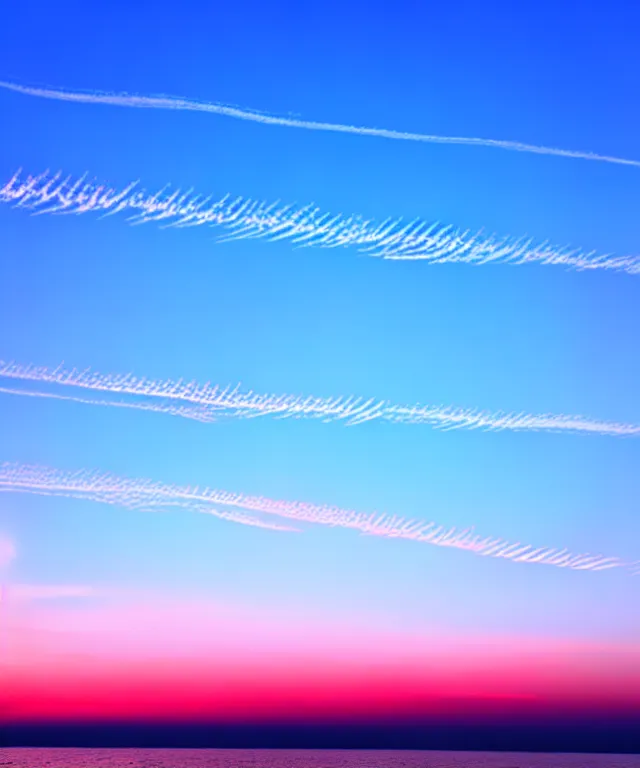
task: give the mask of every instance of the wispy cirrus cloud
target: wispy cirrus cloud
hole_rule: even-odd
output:
[[[0,88],[30,96],[69,102],[137,108],[203,112],[268,125],[316,131],[348,134],[394,140],[450,145],[464,145],[505,150],[639,167],[640,161],[587,151],[572,150],[538,145],[515,141],[474,137],[448,136],[308,120],[271,114],[224,104],[167,95],[142,95],[92,90],[85,91],[60,88],[31,86],[7,81],[0,81]]]
[[[25,492],[46,496],[60,496],[72,499],[84,499],[142,511],[161,511],[176,507],[213,516],[223,520],[253,527],[284,532],[298,532],[298,528],[270,520],[266,520],[241,510],[216,508],[212,500],[195,496],[181,498],[179,494],[151,491],[153,485],[144,480],[137,486],[135,482],[113,480],[107,480],[107,476],[94,476],[106,478],[104,484],[100,480],[88,479],[90,473],[70,473],[66,475],[47,468],[31,467],[5,463],[0,465],[0,492]],[[255,512],[263,511],[256,507]],[[230,504],[237,507],[243,506]]]
[[[0,492],[28,493],[82,499],[119,506],[136,511],[151,511],[174,507],[187,511],[210,513],[219,517],[225,514],[218,511],[219,507],[244,510],[280,517],[293,521],[354,530],[365,534],[395,539],[403,539],[431,545],[464,550],[478,555],[524,563],[548,565],[576,570],[600,571],[615,568],[636,572],[639,563],[587,553],[574,553],[565,548],[543,547],[477,535],[473,530],[459,530],[416,519],[407,519],[394,515],[366,514],[333,506],[294,501],[275,500],[263,497],[196,487],[184,487],[143,480],[122,479],[110,474],[85,471],[65,472],[45,467],[5,463],[0,465]],[[231,511],[227,519],[234,519]]]
[[[347,216],[323,212],[314,205],[288,206],[226,196],[216,201],[193,192],[169,191],[167,187],[150,195],[133,183],[119,190],[104,185],[88,182],[85,176],[75,180],[60,174],[22,175],[19,171],[0,190],[0,201],[37,213],[99,214],[108,215],[119,213],[128,214],[130,223],[160,222],[169,227],[215,226],[227,231],[221,241],[264,238],[271,241],[286,240],[298,246],[311,246],[323,248],[352,247],[370,256],[390,260],[414,260],[437,264],[460,263],[474,265],[494,263],[555,265],[577,270],[609,270],[640,274],[640,255],[617,256],[535,242],[528,238],[498,237],[475,233],[419,219],[407,223],[397,218],[376,223],[355,215]]]
[[[180,416],[191,419],[206,422],[211,420],[202,409],[193,408],[177,405],[158,403],[146,403],[137,401],[129,402],[120,400],[83,397],[50,392],[32,391],[15,387],[0,387],[0,394],[16,395],[40,399],[50,399],[83,404],[143,410]]]
[[[249,418],[268,416],[280,418],[311,419],[355,425],[370,421],[379,421],[415,425],[426,425],[444,430],[461,429],[475,429],[499,431],[543,431],[594,434],[610,436],[640,436],[640,424],[612,422],[577,415],[492,412],[438,405],[396,405],[385,400],[357,397],[324,398],[308,396],[261,394],[241,390],[239,386],[225,387],[178,380],[154,380],[136,377],[130,374],[102,374],[89,370],[66,369],[61,366],[50,368],[0,361],[0,378],[16,381],[23,385],[46,385],[49,389],[39,390],[17,387],[0,387],[0,393],[71,401],[85,404],[137,409],[169,414],[205,422],[213,422],[221,418]],[[121,399],[98,398],[65,393],[72,391],[98,393]],[[64,392],[53,391],[51,387],[63,388]]]

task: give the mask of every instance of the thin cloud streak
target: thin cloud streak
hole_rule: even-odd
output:
[[[6,463],[0,465],[0,492],[19,492],[82,499],[121,506],[130,510],[147,511],[174,506],[188,511],[209,512],[211,506],[236,508],[276,516],[301,523],[308,523],[354,530],[364,534],[394,539],[403,539],[436,546],[460,549],[483,556],[523,563],[535,563],[576,570],[599,571],[616,568],[637,572],[639,562],[627,562],[619,558],[587,553],[577,554],[565,549],[542,547],[476,535],[472,529],[461,530],[439,526],[434,523],[402,518],[395,515],[365,514],[332,506],[293,501],[274,500],[262,497],[189,486],[184,487],[143,480],[122,479],[110,474],[87,471],[65,472],[45,467]]]
[[[511,151],[585,160],[636,167],[640,167],[640,161],[584,151],[579,151],[536,145],[515,141],[489,139],[474,137],[446,136],[307,120],[280,116],[227,105],[166,95],[152,96],[96,91],[74,91],[58,88],[34,87],[6,81],[0,81],[0,87],[20,94],[61,101],[138,108],[204,112],[262,124],[316,131],[340,133],[396,140],[436,144],[461,145],[501,149]]]
[[[144,480],[138,488],[134,482],[122,481],[118,487],[116,478],[106,475],[95,475],[95,477],[113,481],[109,483],[90,480],[86,482],[78,478],[88,477],[90,473],[58,473],[47,468],[31,467],[8,463],[0,463],[0,492],[21,493],[81,500],[87,500],[143,512],[156,511],[166,511],[172,508],[181,508],[189,511],[210,515],[220,519],[252,527],[283,532],[299,532],[298,528],[259,518],[242,511],[222,510],[213,507],[210,500],[200,502],[195,498],[183,499],[178,495],[173,495],[162,491],[156,492],[150,490],[153,485]],[[63,478],[57,483],[54,478]]]
[[[5,596],[10,600],[15,601],[28,602],[38,600],[51,600],[75,598],[84,598],[93,597],[100,594],[94,587],[83,585],[52,585],[30,584],[9,584],[5,589]]]
[[[541,431],[581,433],[623,437],[640,436],[640,425],[602,421],[576,415],[491,412],[445,406],[398,406],[386,401],[356,397],[323,398],[306,396],[257,394],[252,391],[242,392],[239,387],[224,387],[179,380],[156,381],[127,374],[102,374],[88,370],[38,367],[0,360],[0,377],[20,382],[102,393],[131,398],[127,400],[112,400],[0,386],[0,393],[71,401],[85,404],[137,409],[179,416],[207,423],[223,418],[252,418],[264,416],[298,419],[317,419],[326,422],[341,422],[351,426],[375,420],[410,425],[426,425],[443,430],[474,429],[489,431]]]
[[[87,181],[85,176],[75,180],[60,174],[22,175],[20,170],[0,190],[0,201],[39,214],[72,214],[95,213],[103,216],[124,213],[132,224],[162,222],[163,226],[176,228],[202,226],[223,228],[227,233],[218,242],[249,239],[284,240],[300,247],[351,247],[371,257],[401,261],[425,261],[431,264],[465,264],[478,265],[494,263],[555,265],[577,270],[609,270],[640,274],[640,255],[614,256],[542,243],[535,243],[532,239],[488,236],[418,219],[408,223],[400,219],[389,219],[379,224],[355,215],[329,214],[312,205],[301,207],[226,196],[216,201],[189,191],[168,192],[168,187],[149,195],[134,182],[119,190]]]
[[[201,413],[199,409],[186,407],[152,403],[132,402],[88,398],[49,392],[40,392],[8,387],[0,387],[0,394],[5,394],[44,399],[52,399],[83,404],[124,408],[176,415],[195,420],[206,422],[211,421],[205,413]]]

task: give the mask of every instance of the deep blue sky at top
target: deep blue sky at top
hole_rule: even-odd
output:
[[[0,211],[0,358],[51,365],[59,362],[106,371],[244,384],[258,391],[386,397],[397,403],[424,402],[516,411],[581,413],[614,420],[640,421],[639,278],[626,275],[569,273],[553,267],[468,267],[386,263],[343,250],[294,250],[286,243],[247,242],[216,245],[214,231],[127,227],[122,219],[31,217],[5,208]],[[25,2],[0,9],[0,79],[70,88],[172,94],[313,119],[422,132],[516,140],[640,159],[640,9],[633,3],[307,3]],[[552,435],[440,433],[424,428],[370,424],[354,430],[314,423],[262,421],[204,426],[162,417],[5,397],[0,400],[0,458],[72,468],[87,466],[137,476],[419,516],[524,541],[638,557],[639,444],[630,440]],[[415,144],[267,127],[210,115],[56,103],[3,92],[0,96],[0,174],[53,169],[123,185],[136,178],[153,191],[167,183],[208,193],[317,204],[323,209],[378,218],[403,215],[615,253],[637,253],[639,246],[640,172],[632,168],[478,148]],[[629,608],[638,586],[615,575],[584,575],[499,563],[400,542],[373,542],[336,531],[310,531],[297,540],[177,515],[155,521],[89,505],[24,498],[3,501],[2,517],[24,551],[19,566],[29,578],[175,583],[182,588],[223,588],[255,599],[269,593],[286,602],[366,609],[408,624],[496,630],[637,636],[638,621]]]

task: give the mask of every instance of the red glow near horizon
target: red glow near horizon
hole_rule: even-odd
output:
[[[331,622],[274,614],[270,610],[158,597],[75,600],[68,595],[85,595],[83,588],[14,589],[15,600],[5,603],[5,628],[0,633],[0,720],[7,722],[49,721],[268,722],[357,722],[383,719],[406,720],[431,716],[463,716],[478,720],[502,716],[538,717],[597,712],[608,714],[640,713],[640,648],[633,646],[598,646],[552,639],[449,636],[375,630],[362,623]],[[51,598],[54,593],[67,597],[63,606]]]
[[[153,661],[76,657],[5,667],[0,703],[3,719],[11,721],[46,720],[156,720],[187,721],[210,720],[235,722],[271,720],[302,721],[349,721],[385,717],[408,719],[428,715],[467,715],[480,718],[504,714],[549,715],[553,713],[640,712],[640,676],[637,665],[626,674],[607,674],[602,665],[592,668],[585,659],[577,660],[561,655],[547,659],[514,655],[504,660],[447,659],[400,662],[362,663],[325,657],[293,658],[196,659],[160,658]]]

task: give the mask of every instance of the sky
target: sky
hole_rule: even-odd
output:
[[[487,729],[509,713],[526,724],[584,717],[606,724],[602,744],[627,747],[640,720],[640,632],[638,560],[640,425],[639,275],[630,270],[586,269],[539,263],[437,263],[370,256],[357,247],[296,247],[290,238],[220,241],[224,227],[167,227],[163,221],[128,221],[129,214],[40,215],[5,200],[0,206],[0,361],[157,380],[185,380],[277,396],[360,397],[397,406],[431,405],[495,413],[568,415],[630,427],[625,437],[606,429],[438,429],[429,424],[379,418],[356,424],[311,418],[243,417],[238,403],[216,419],[201,401],[196,415],[167,413],[170,399],[0,375],[0,581],[3,585],[0,630],[0,718],[16,729],[30,723],[284,723],[458,722]],[[0,81],[70,91],[177,96],[292,119],[434,135],[497,139],[640,161],[638,89],[640,10],[629,3],[426,3],[220,4],[116,1],[103,6],[64,1],[8,5],[0,11]],[[417,219],[481,237],[520,238],[595,254],[638,258],[639,166],[482,146],[435,143],[273,125],[202,111],[126,107],[38,97],[0,88],[0,184],[49,172],[122,190],[135,181],[151,195],[164,189],[298,206],[374,222]],[[616,568],[563,568],[533,561],[541,549],[615,558]],[[439,533],[419,542],[375,514],[457,530],[456,547]],[[255,499],[242,509],[201,496],[206,487]],[[96,492],[95,475],[65,486],[59,479],[81,470],[110,476]],[[508,542],[479,555],[470,544],[475,536]],[[139,479],[165,486],[146,497]],[[528,548],[528,561],[518,561],[517,542]]]

